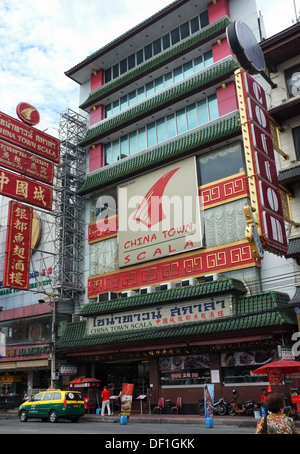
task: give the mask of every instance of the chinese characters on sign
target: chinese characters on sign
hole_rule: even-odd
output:
[[[5,259],[3,286],[5,287],[23,290],[28,290],[29,286],[31,243],[33,210],[32,208],[14,201],[9,201],[8,227],[6,240]]]

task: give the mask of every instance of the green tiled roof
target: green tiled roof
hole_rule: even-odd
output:
[[[209,40],[218,36],[223,33],[230,22],[229,18],[225,16],[225,17],[206,27],[198,33],[193,35],[193,37],[173,47],[159,56],[144,64],[139,66],[113,82],[107,84],[91,93],[88,98],[80,107],[84,110],[98,102],[105,97],[109,96],[117,90],[119,90],[139,79],[145,75],[167,64],[171,61],[180,56],[185,54],[200,45],[202,45]]]
[[[241,134],[240,118],[238,113],[235,113],[230,116],[221,119],[203,128],[160,146],[120,161],[115,165],[108,166],[103,168],[99,171],[87,176],[84,184],[79,191],[79,195],[84,195],[89,193],[96,189],[99,189],[109,184],[115,184],[125,179],[132,177],[137,174],[150,169],[158,165],[162,165],[174,159],[186,156],[208,146]]]
[[[229,293],[236,295],[245,294],[247,291],[243,283],[237,279],[227,278],[222,280],[205,283],[155,292],[148,294],[138,295],[122,299],[97,303],[88,304],[81,310],[80,315],[89,317],[93,315],[122,311],[131,309],[132,310],[142,307],[176,301],[181,301],[198,298],[207,295],[212,295],[220,293],[224,294]]]
[[[158,111],[163,109],[193,94],[205,89],[210,86],[229,78],[239,66],[239,65],[233,57],[229,57],[223,61],[210,67],[206,70],[165,91],[160,94],[145,101],[130,109],[128,109],[122,113],[100,123],[100,124],[89,129],[79,145],[84,147],[102,139],[108,135],[116,131],[153,114]]]
[[[58,341],[57,346],[58,351],[62,350],[89,347],[100,345],[104,346],[109,344],[113,345],[130,344],[141,342],[161,341],[178,337],[184,337],[187,339],[194,336],[215,335],[219,337],[230,334],[234,335],[235,332],[245,330],[270,327],[269,328],[289,325],[292,327],[297,325],[294,310],[288,311],[285,310],[289,301],[289,297],[286,293],[272,292],[262,293],[252,296],[233,297],[233,309],[232,316],[227,318],[184,325],[144,330],[89,336],[86,333],[86,321],[76,323],[68,324],[63,337]]]

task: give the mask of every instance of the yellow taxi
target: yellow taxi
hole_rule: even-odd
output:
[[[85,409],[84,400],[81,393],[76,391],[48,390],[46,391],[40,392],[21,404],[18,410],[18,414],[21,422],[26,422],[30,418],[40,418],[44,421],[48,420],[53,423],[57,422],[59,418],[64,418],[76,422],[85,414]]]

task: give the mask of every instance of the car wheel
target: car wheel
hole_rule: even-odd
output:
[[[58,419],[56,411],[52,410],[54,411],[51,411],[49,415],[49,419],[51,423],[56,423]]]
[[[28,418],[27,415],[26,411],[24,409],[23,412],[22,410],[20,414],[19,418],[20,416],[20,421],[22,422],[26,422]]]

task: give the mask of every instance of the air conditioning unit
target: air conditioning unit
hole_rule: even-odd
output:
[[[150,286],[148,287],[144,287],[139,290],[139,293],[142,294],[147,294],[155,292],[155,288]]]
[[[197,279],[191,278],[190,279],[186,279],[181,281],[181,286],[183,287],[188,286],[195,285],[199,283]]]
[[[125,298],[135,296],[136,294],[136,292],[131,290],[130,291],[126,291],[121,293],[121,298]]]
[[[114,300],[118,298],[118,293],[112,292],[106,292],[98,295],[98,302],[109,301]]]
[[[160,284],[157,288],[157,290],[161,291],[166,290],[172,289],[175,288],[175,283],[173,282],[167,282],[169,283]]]
[[[212,273],[214,274],[206,275],[205,276],[205,282],[209,282],[216,281],[220,279],[221,279],[221,275],[218,273]]]

